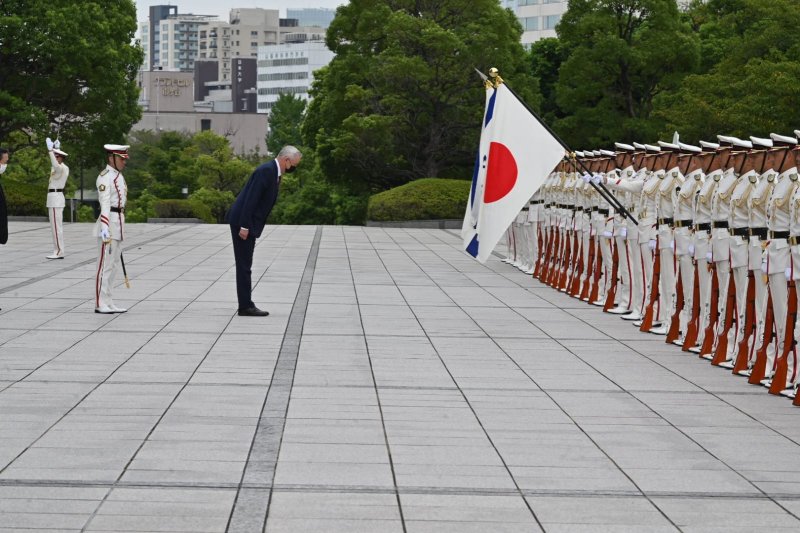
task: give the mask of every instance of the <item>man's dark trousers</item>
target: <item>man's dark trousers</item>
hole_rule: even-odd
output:
[[[255,307],[252,298],[252,291],[251,270],[253,259],[256,238],[251,235],[246,239],[242,239],[239,235],[240,228],[231,226],[231,230],[236,268],[236,276],[238,303],[238,308],[241,310]]]

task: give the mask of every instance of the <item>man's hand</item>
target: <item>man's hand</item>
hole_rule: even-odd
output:
[[[241,239],[245,240],[247,239],[249,234],[249,230],[245,228],[240,228],[239,235]]]
[[[109,229],[106,227],[102,227],[100,230],[100,238],[105,242],[111,241],[110,240],[110,236]]]
[[[60,140],[57,139],[53,144],[55,149],[59,149],[60,151]]]
[[[52,151],[54,147],[54,143],[48,136],[46,139],[46,143],[48,150],[48,151]]]

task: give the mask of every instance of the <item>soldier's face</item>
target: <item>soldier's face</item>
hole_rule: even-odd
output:
[[[121,171],[126,167],[127,159],[117,155],[113,155],[109,157],[109,162],[114,169]]]

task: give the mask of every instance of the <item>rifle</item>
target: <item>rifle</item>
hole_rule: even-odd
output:
[[[750,343],[750,336],[753,335],[756,329],[755,318],[755,280],[753,271],[748,269],[748,274],[744,323],[743,336],[737,347],[737,354],[733,370],[734,375],[742,371],[747,370],[749,361]]]
[[[780,357],[776,358],[776,368],[769,391],[770,394],[777,395],[786,387],[786,381],[788,370],[788,354],[794,347],[794,326],[797,314],[797,298],[795,282],[792,280],[788,282],[788,309],[784,334],[784,340]]]
[[[583,273],[583,239],[578,237],[576,231],[576,248],[577,252],[574,263],[571,280],[570,280],[568,292],[572,297],[578,298],[580,294],[580,279]]]
[[[660,259],[659,236],[656,239],[656,245],[654,253],[654,259],[651,283],[650,300],[648,304],[640,327],[640,331],[647,332],[652,328],[653,323],[654,307],[659,302],[660,296],[659,286],[660,276]]]
[[[722,327],[711,364],[717,366],[727,360],[728,338],[728,334],[734,321],[734,313],[736,305],[736,292],[733,271],[729,276],[729,280],[727,292],[727,300],[725,314]]]
[[[612,270],[610,283],[611,283],[610,287],[608,291],[605,303],[602,311],[607,312],[614,307],[618,282],[619,256],[619,250],[617,245],[612,236],[611,243],[613,247],[612,258]]]
[[[710,311],[709,322],[704,332],[704,339],[700,351],[701,358],[706,354],[710,354],[713,348],[715,337],[714,333],[719,316],[718,304],[719,300],[719,282],[716,270],[716,264],[712,262],[708,265],[711,271],[711,284]]]
[[[570,235],[570,230],[565,228],[565,247],[564,258],[562,268],[558,279],[556,288],[560,290],[565,289],[567,281],[568,272],[572,261],[572,241],[574,240]]]
[[[543,238],[541,225],[537,219],[537,237],[536,235],[537,243],[537,256],[534,261],[534,268],[533,277],[538,278],[541,271],[541,262],[543,255],[544,238]]]
[[[584,279],[579,297],[581,300],[585,301],[589,299],[589,293],[591,282],[591,276],[594,270],[595,256],[595,248],[594,243],[595,237],[591,235],[591,228],[590,231],[588,257],[585,273],[586,275]]]

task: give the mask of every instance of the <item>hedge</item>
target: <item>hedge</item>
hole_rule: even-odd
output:
[[[198,218],[208,223],[212,223],[216,222],[210,207],[200,202],[190,199],[165,199],[154,202],[154,210],[157,218]]]
[[[7,209],[8,215],[17,216],[48,216],[46,205],[47,193],[47,184],[31,184],[9,180],[2,184],[6,198]]]
[[[459,219],[463,218],[471,184],[470,181],[453,179],[423,178],[371,196],[369,200],[367,218],[373,221],[396,221],[442,219]]]

